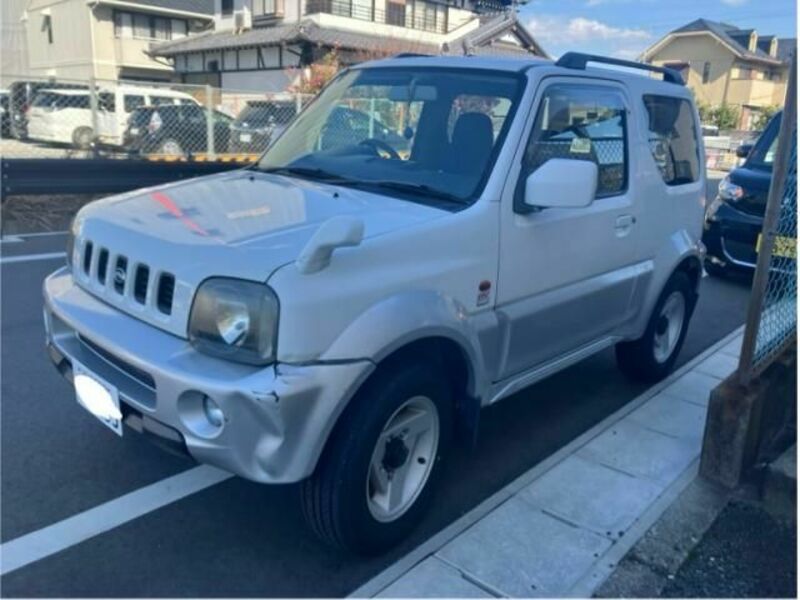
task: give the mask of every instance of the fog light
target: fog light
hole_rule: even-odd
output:
[[[222,410],[214,400],[207,396],[204,396],[203,401],[203,410],[206,418],[210,424],[218,428],[224,424],[225,418],[224,412]]]

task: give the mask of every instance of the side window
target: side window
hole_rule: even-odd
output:
[[[172,97],[156,96],[151,96],[150,102],[153,106],[172,105],[176,104],[176,100]]]
[[[628,149],[626,111],[623,97],[618,91],[600,86],[588,86],[569,84],[557,84],[548,88],[541,100],[531,136],[524,155],[521,182],[551,158],[591,161],[598,165],[598,177],[597,198],[622,194],[627,187],[627,163]]]
[[[124,97],[124,110],[127,114],[138,108],[145,105],[145,100],[144,96],[140,95],[127,95],[127,93]]]
[[[664,181],[669,186],[683,185],[697,181],[700,173],[700,163],[699,148],[692,104],[686,99],[666,96],[646,95],[643,98],[648,117],[648,139],[651,152]]]

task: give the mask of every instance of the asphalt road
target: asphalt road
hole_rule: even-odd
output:
[[[386,556],[369,560],[345,555],[320,544],[305,528],[300,514],[297,486],[268,487],[232,478],[4,576],[0,581],[5,596],[203,596],[344,596],[417,545],[641,393],[645,387],[626,380],[615,367],[613,352],[609,349],[484,411],[478,450],[455,455],[431,512],[409,541]],[[64,236],[55,235],[2,244],[2,406],[1,542],[6,542],[195,466],[163,452],[132,433],[118,438],[77,405],[70,388],[53,369],[43,351],[41,287],[43,278],[63,262],[62,258],[15,262],[6,259],[63,250]],[[704,278],[699,302],[679,362],[683,363],[743,323],[749,291],[747,284]]]

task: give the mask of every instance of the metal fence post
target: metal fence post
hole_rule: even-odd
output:
[[[214,113],[213,90],[209,84],[206,84],[205,88],[206,98],[206,110],[207,114],[206,123],[207,147],[207,152],[208,158],[212,160],[216,159],[214,132]]]
[[[758,253],[757,262],[748,310],[741,354],[737,374],[741,384],[746,385],[753,376],[757,337],[764,306],[764,298],[768,283],[771,258],[775,246],[776,226],[779,218],[791,153],[792,139],[797,117],[797,83],[796,79],[797,57],[795,52],[792,58],[783,114],[774,162],[774,166],[762,230],[761,243]]]
[[[91,77],[89,84],[89,98],[91,118],[92,137],[91,150],[96,157],[98,153],[98,146],[97,142],[99,135],[99,104],[98,97],[97,82],[95,77]]]

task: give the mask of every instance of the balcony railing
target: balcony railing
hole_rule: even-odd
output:
[[[449,32],[447,13],[447,9],[445,5],[419,1],[402,4],[389,1],[386,5],[390,8],[386,11],[375,8],[375,1],[363,0],[308,0],[306,4],[306,15],[322,13],[340,16],[366,21],[437,33],[445,33]]]

